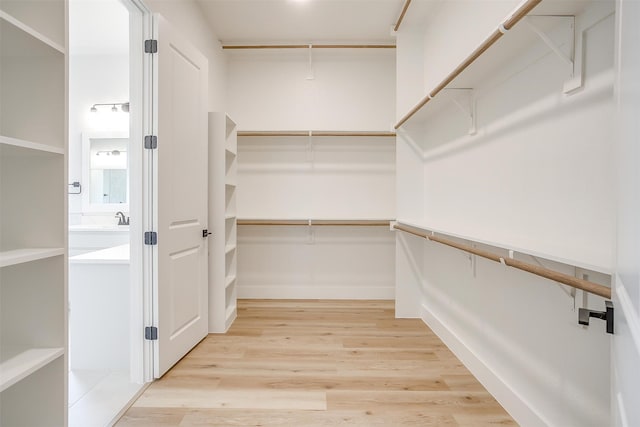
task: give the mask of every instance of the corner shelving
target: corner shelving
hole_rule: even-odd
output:
[[[66,48],[67,0],[54,0],[36,3],[10,0],[0,3],[0,155],[0,311],[2,318],[0,329],[0,425],[23,425],[36,426],[65,425],[67,417],[66,378],[67,355],[66,208],[66,159],[67,61]]]
[[[213,230],[213,240],[210,244],[209,281],[209,331],[218,333],[226,331],[235,319],[237,292],[236,288],[237,244],[236,232],[237,228],[236,210],[237,160],[237,140],[235,123],[224,113],[209,113],[209,156],[210,168],[209,183],[210,187],[209,204],[209,223]]]

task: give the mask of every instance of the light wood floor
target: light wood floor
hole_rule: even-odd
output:
[[[238,318],[227,334],[209,336],[160,380],[152,384],[118,423],[118,427],[141,426],[410,426],[512,426],[517,424],[445,346],[420,320],[394,318],[393,301],[318,301],[240,300]]]

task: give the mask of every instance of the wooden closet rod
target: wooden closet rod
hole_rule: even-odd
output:
[[[271,220],[249,219],[237,219],[237,225],[257,225],[261,226],[266,225],[272,226],[274,225],[281,226],[383,226],[388,227],[392,220]]]
[[[411,2],[411,0],[406,0],[400,15],[394,27],[394,31],[396,32],[398,31],[407,11],[409,6]]]
[[[504,35],[504,32],[509,30],[537,6],[543,0],[528,0],[517,9],[512,16],[507,19],[477,48],[439,84],[413,108],[395,125],[395,130],[400,127],[457,77],[470,65],[477,59],[497,41]]]
[[[396,45],[378,44],[284,44],[282,45],[223,45],[222,49],[237,50],[264,49],[307,49],[311,48],[316,49],[395,49]]]
[[[340,136],[351,137],[396,137],[396,132],[379,132],[357,131],[238,131],[236,136],[247,137],[257,137],[268,136],[287,137],[291,136],[302,137],[306,137],[310,136],[317,137],[336,137]]]
[[[497,254],[462,244],[440,237],[432,235],[398,224],[393,224],[395,229],[445,245],[500,263],[558,282],[611,300],[611,289],[605,286],[578,278],[540,266],[531,264],[508,257],[503,257]]]

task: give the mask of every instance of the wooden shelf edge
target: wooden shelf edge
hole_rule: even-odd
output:
[[[39,260],[57,256],[64,255],[66,249],[62,248],[22,248],[24,249],[19,249],[4,251],[0,252],[0,267],[5,267]]]
[[[18,19],[7,13],[1,10],[0,11],[0,19],[5,21],[16,27],[22,31],[54,49],[62,54],[65,54],[66,49],[62,46],[48,37],[39,32],[30,26],[24,23]]]
[[[9,146],[36,151],[53,154],[58,154],[63,155],[65,152],[64,148],[59,147],[51,146],[44,144],[34,142],[11,137],[0,135],[0,145]]]
[[[19,353],[15,356],[5,361],[0,364],[0,393],[23,379],[47,365],[58,358],[64,355],[64,348],[32,348]]]

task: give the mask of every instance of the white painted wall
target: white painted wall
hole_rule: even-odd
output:
[[[395,54],[388,50],[316,50],[312,52],[311,69],[307,50],[284,51],[234,52],[229,54],[229,114],[238,124],[238,130],[305,130],[389,131],[394,119]],[[395,217],[395,150],[393,138],[315,138],[310,142],[308,137],[240,137],[238,148],[238,177],[237,202],[238,218],[273,219],[390,219]],[[394,298],[394,236],[386,227],[286,227],[240,226],[238,230],[238,297],[243,298]]]
[[[476,88],[478,134],[468,135],[468,123],[456,107],[442,103],[424,126],[408,126],[398,145],[398,181],[407,184],[398,188],[398,217],[426,227],[544,256],[537,261],[526,255],[515,255],[521,259],[607,284],[610,276],[543,259],[565,259],[593,270],[610,271],[613,265],[614,205],[613,120],[613,49],[614,19],[612,15],[599,22],[593,15],[603,18],[613,11],[613,2],[598,4],[576,21],[579,29],[588,27],[585,36],[584,88],[569,96],[561,94],[566,73],[559,59],[550,53],[545,55],[541,42],[521,52]],[[609,362],[610,336],[604,333],[604,323],[593,321],[588,329],[577,324],[577,307],[604,310],[602,298],[570,293],[555,283],[407,235],[398,235],[397,294],[414,295],[416,287],[422,289],[421,307],[405,304],[400,308],[409,315],[418,313],[522,425],[598,426],[609,425]],[[460,2],[443,4],[435,21],[424,27],[425,88],[430,89],[508,14],[517,2]],[[503,249],[478,245],[483,248],[507,254]],[[463,27],[470,40],[460,40]],[[416,37],[398,38],[417,44]],[[398,99],[398,105],[406,104],[408,99]],[[405,87],[397,93],[409,93]]]
[[[239,124],[239,130],[391,130],[393,125],[395,92],[393,81],[395,73],[395,52],[391,49],[372,50],[354,49],[316,49],[312,50],[312,67],[309,66],[309,52],[305,49],[288,50],[269,50],[264,52],[246,51],[230,51],[228,70],[229,113]]]

